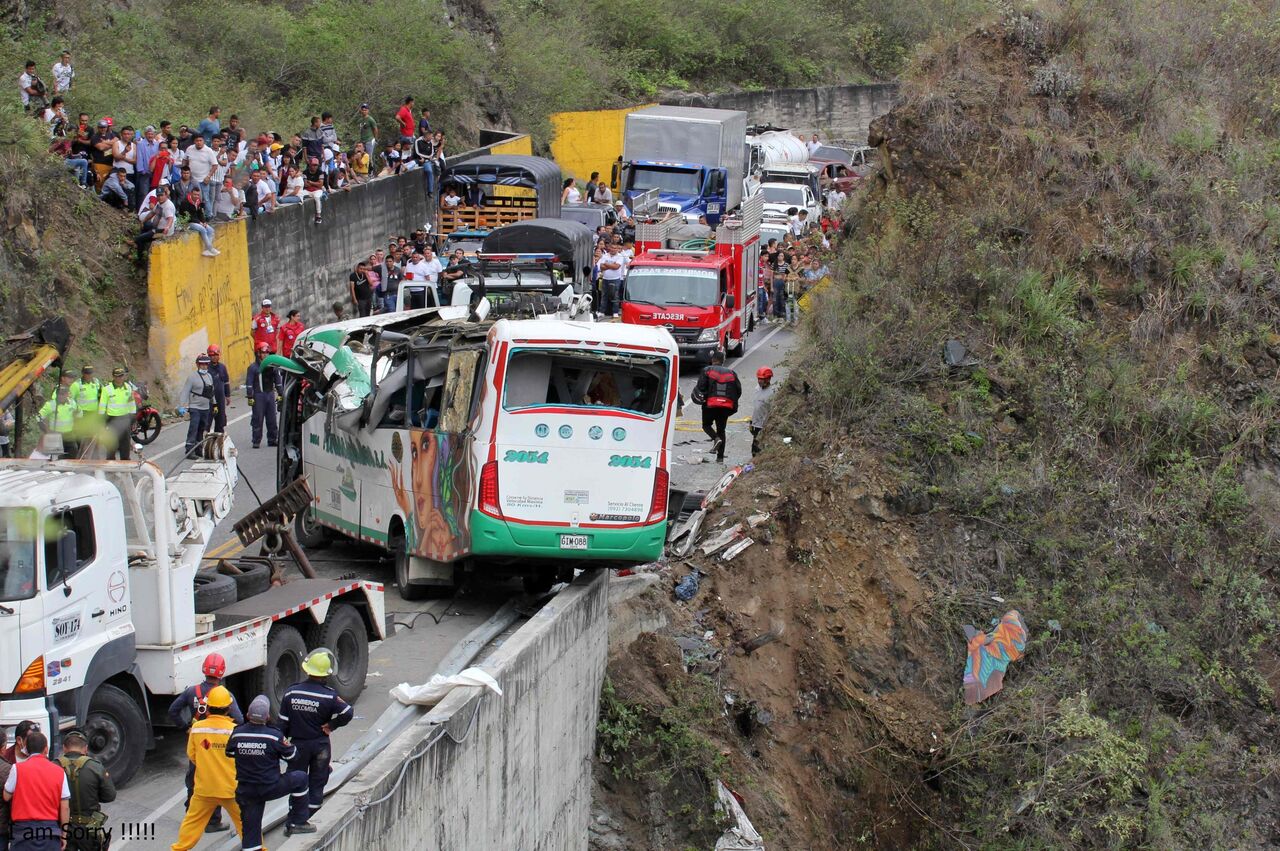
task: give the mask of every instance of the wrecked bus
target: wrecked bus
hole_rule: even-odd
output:
[[[448,307],[351,320],[307,330],[296,342],[292,359],[271,358],[291,375],[285,386],[278,475],[282,485],[306,475],[315,496],[311,509],[297,516],[296,532],[305,546],[318,547],[339,534],[380,546],[393,557],[397,584],[406,600],[453,589],[466,573],[497,577],[521,576],[531,593],[571,577],[574,566],[639,564],[659,558],[667,530],[668,477],[676,411],[678,368],[676,343],[664,329],[548,320],[474,321],[465,309]]]

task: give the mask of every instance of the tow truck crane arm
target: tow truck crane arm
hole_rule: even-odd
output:
[[[21,334],[11,337],[4,341],[5,349],[0,359],[0,416],[14,408],[25,394],[49,367],[59,362],[70,346],[71,333],[64,318],[56,316]]]

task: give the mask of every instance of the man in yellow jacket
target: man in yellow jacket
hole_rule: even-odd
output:
[[[230,692],[222,685],[209,690],[205,700],[207,711],[204,715],[196,717],[190,730],[187,747],[188,758],[195,766],[193,793],[176,842],[171,847],[173,851],[187,851],[195,847],[202,837],[207,823],[215,808],[222,807],[229,815],[239,835],[243,836],[241,817],[236,798],[237,779],[235,761],[225,756],[226,745],[236,725],[227,712],[233,701]]]

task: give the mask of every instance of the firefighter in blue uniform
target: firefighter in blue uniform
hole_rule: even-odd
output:
[[[229,739],[225,753],[227,757],[235,759],[237,783],[236,800],[240,807],[244,833],[241,839],[242,851],[262,851],[262,822],[265,803],[288,795],[290,807],[285,827],[286,835],[317,832],[309,822],[308,779],[306,772],[299,770],[279,771],[279,762],[293,759],[296,751],[279,729],[270,725],[270,702],[266,695],[259,695],[249,704],[246,723],[236,727]]]
[[[297,752],[288,764],[288,769],[306,771],[309,781],[309,812],[314,813],[321,807],[325,787],[331,772],[330,733],[352,721],[353,709],[325,682],[334,670],[334,657],[330,650],[319,648],[311,652],[301,664],[309,679],[289,687],[281,700],[279,727],[291,740]]]

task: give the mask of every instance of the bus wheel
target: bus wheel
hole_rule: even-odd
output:
[[[317,549],[328,546],[333,541],[329,530],[317,522],[309,510],[304,509],[296,513],[294,527],[295,538],[302,546],[309,549]]]
[[[548,592],[556,582],[557,574],[556,567],[538,569],[536,573],[527,574],[522,577],[523,588],[526,593],[532,595],[539,595]]]
[[[394,561],[395,579],[401,598],[407,601],[414,601],[427,598],[429,587],[413,584],[410,580],[410,561],[411,557],[407,550],[406,542],[402,532],[392,535],[389,544],[394,555]]]

